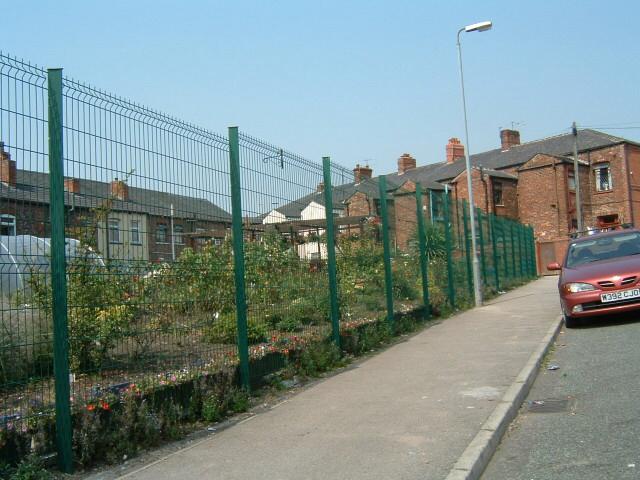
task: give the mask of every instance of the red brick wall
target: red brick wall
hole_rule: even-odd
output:
[[[472,171],[472,184],[474,200],[474,205],[479,208],[484,212],[487,212],[489,203],[488,200],[490,197],[490,188],[487,181],[487,184],[481,180],[479,170],[474,168]],[[455,180],[455,192],[454,197],[458,200],[468,200],[467,176],[464,170]]]
[[[583,195],[585,206],[588,211],[589,215],[585,217],[585,225],[595,226],[597,217],[603,215],[618,214],[620,222],[630,222],[632,217],[629,196],[629,186],[627,164],[624,144],[584,153],[579,156],[583,159],[587,160],[592,167],[588,184],[591,195]],[[612,179],[612,190],[607,192],[597,192],[595,188],[595,175],[592,168],[601,162],[608,162],[610,166]]]
[[[375,208],[371,199],[364,193],[360,192],[356,192],[348,201],[346,209],[347,216],[371,216],[376,215]]]
[[[415,184],[409,181],[394,193],[394,210],[393,214],[396,246],[403,251],[408,247],[411,240],[415,239],[415,235],[417,228],[417,214],[416,207]],[[423,215],[429,211],[429,196],[428,191],[424,191],[422,197]]]
[[[633,145],[626,145],[626,152],[629,172],[630,188],[631,206],[632,212],[633,222],[636,227],[640,225],[640,147]]]
[[[495,177],[491,178],[490,187],[491,185],[490,191],[491,207],[494,213],[498,216],[506,217],[514,219],[518,219],[519,212],[518,207],[517,181]],[[496,182],[500,182],[502,185],[503,206],[497,205],[493,206],[493,186]]]
[[[168,217],[154,216],[148,216],[148,225],[149,231],[147,232],[149,248],[149,261],[161,261],[168,262],[172,261],[171,228],[171,219]],[[183,244],[175,244],[175,253],[177,259],[185,248],[189,247],[198,250],[198,245],[196,240],[186,234],[194,233],[197,228],[201,228],[208,232],[213,230],[223,232],[225,229],[225,225],[219,222],[200,221],[196,222],[189,222],[180,218],[174,218],[174,227],[183,226]],[[166,243],[160,243],[156,242],[156,232],[159,224],[165,224],[167,227]]]
[[[40,237],[50,237],[49,218],[49,206],[6,199],[0,199],[0,213],[11,215],[16,217],[16,235],[32,235]]]
[[[559,239],[566,240],[568,236],[568,217],[566,175],[565,165],[557,162],[555,158],[545,155],[538,155],[524,165],[519,174],[519,179],[517,188],[518,194],[519,218],[520,222],[532,225],[536,239],[543,241],[547,241]]]

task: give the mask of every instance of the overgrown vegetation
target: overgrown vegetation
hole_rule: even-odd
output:
[[[247,410],[250,403],[247,392],[238,387],[235,346],[237,341],[232,249],[229,238],[220,245],[207,244],[197,251],[185,248],[175,262],[162,265],[139,262],[134,266],[98,261],[90,240],[82,243],[75,257],[68,260],[68,309],[71,370],[91,381],[102,378],[107,382],[115,369],[121,376],[147,365],[160,370],[149,370],[141,382],[124,382],[124,389],[93,387],[73,401],[73,449],[78,466],[117,462],[146,448],[177,438],[194,425],[220,421],[229,415]],[[392,332],[385,318],[383,253],[377,226],[371,224],[355,235],[338,237],[338,277],[341,315],[341,351],[329,340],[329,307],[327,276],[321,264],[301,261],[285,236],[267,233],[259,241],[245,242],[249,342],[252,375],[263,376],[281,367],[289,377],[315,377],[344,364],[347,357],[361,355],[388,344],[395,335],[414,330],[421,322],[421,286],[416,247],[394,255],[392,261],[394,301],[398,315]],[[15,299],[10,310],[31,314],[43,337],[27,350],[23,331],[10,329],[11,324],[0,324],[0,371],[5,384],[51,374],[51,286],[44,275],[31,275],[28,290]],[[45,405],[39,404],[9,428],[0,431],[0,456],[14,460],[11,472],[18,472],[15,460],[53,450],[54,426],[50,414],[42,415]],[[432,314],[448,314],[446,248],[443,230],[439,225],[427,226],[429,253],[429,290]],[[453,261],[458,306],[466,304],[465,258],[457,255]],[[176,374],[169,374],[169,356],[178,354],[180,362],[196,357],[196,368],[183,368],[184,363],[176,364]],[[208,362],[203,352],[224,352],[224,361]]]

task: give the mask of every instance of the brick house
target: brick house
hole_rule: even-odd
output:
[[[221,241],[225,236],[231,222],[231,215],[208,200],[130,186],[125,181],[115,178],[110,182],[73,178],[64,178],[64,198],[67,235],[73,238],[88,227],[91,242],[104,258],[123,261],[169,261],[177,257],[185,247],[197,248],[205,241]],[[47,173],[19,169],[0,141],[0,235],[31,235],[43,238],[49,237],[49,177]]]
[[[472,155],[472,183],[474,190],[474,205],[486,212],[516,219],[523,223],[533,226],[536,238],[539,269],[544,273],[547,263],[561,259],[566,249],[569,234],[576,230],[575,176],[572,155],[574,140],[573,134],[559,135],[525,143],[520,143],[520,133],[515,130],[501,130],[500,135],[500,148]],[[640,225],[640,144],[594,130],[579,130],[577,137],[581,194],[584,225],[590,228],[600,228],[621,223]],[[386,177],[393,183],[401,175],[451,186],[454,199],[468,199],[463,145],[454,137],[446,145],[446,161],[417,167],[413,163],[401,172],[391,174]]]
[[[415,232],[417,224],[415,192],[417,182],[420,182],[423,193],[423,208],[429,218],[441,215],[439,210],[434,211],[434,205],[440,205],[435,199],[445,191],[445,185],[433,181],[423,175],[421,170],[416,169],[416,160],[408,154],[403,154],[398,160],[398,169],[395,174],[387,175],[387,203],[391,240],[398,249],[406,249]],[[354,170],[354,182],[334,187],[332,201],[335,215],[344,219],[365,217],[376,218],[380,216],[380,196],[378,182],[369,166],[357,164]],[[321,184],[315,192],[294,201],[273,209],[262,217],[262,224],[282,224],[307,220],[324,220],[324,194]],[[348,225],[338,229],[343,233],[353,233],[358,230],[358,226]]]

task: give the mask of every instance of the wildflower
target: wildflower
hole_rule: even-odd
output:
[[[90,404],[86,406],[87,410],[91,412],[95,410],[95,405],[91,404]]]
[[[110,405],[106,402],[102,402],[101,407],[103,410],[108,411],[110,410]]]

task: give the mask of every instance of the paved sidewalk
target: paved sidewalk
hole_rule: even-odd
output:
[[[559,312],[555,277],[541,279],[501,296],[482,308],[471,310],[446,320],[370,358],[353,368],[318,383],[269,411],[255,416],[194,445],[127,474],[127,478],[144,479],[215,479],[234,480],[257,479],[385,479],[444,479],[487,420],[557,319]]]

